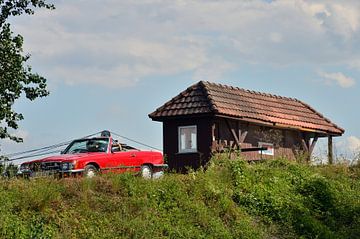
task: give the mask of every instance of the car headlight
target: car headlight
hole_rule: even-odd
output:
[[[61,165],[61,169],[64,170],[68,170],[69,168],[69,163],[62,163]]]
[[[21,164],[20,167],[20,169],[18,170],[23,171],[30,170],[30,165],[28,164]]]
[[[74,163],[68,162],[64,162],[66,163],[62,163],[61,166],[61,170],[66,171],[66,170],[70,170],[74,169]]]

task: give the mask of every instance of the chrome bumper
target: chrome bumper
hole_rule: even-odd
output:
[[[74,174],[81,173],[85,170],[83,169],[78,169],[74,170],[52,170],[40,171],[24,170],[20,170],[17,172],[17,176],[36,177],[56,176],[68,176]]]
[[[168,168],[168,164],[153,164],[153,167],[158,168]]]

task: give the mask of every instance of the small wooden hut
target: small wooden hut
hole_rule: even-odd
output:
[[[167,158],[170,168],[180,170],[186,167],[197,168],[206,164],[214,152],[240,152],[248,160],[254,160],[272,158],[282,156],[291,159],[301,156],[309,160],[319,137],[328,137],[329,160],[332,164],[332,136],[342,136],[344,130],[319,113],[307,104],[294,98],[290,98],[246,90],[240,88],[201,81],[185,90],[149,115],[152,120],[163,122],[163,147],[164,154]]]

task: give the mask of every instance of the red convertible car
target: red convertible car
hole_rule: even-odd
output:
[[[78,139],[71,142],[63,152],[58,156],[53,156],[38,160],[22,163],[19,168],[18,176],[31,177],[54,175],[62,177],[77,175],[82,175],[88,177],[92,177],[99,173],[104,173],[111,172],[116,173],[129,172],[136,172],[145,178],[156,178],[162,175],[167,166],[164,162],[162,153],[154,151],[141,151],[127,145],[119,143],[112,138],[109,131],[103,131],[100,137]]]

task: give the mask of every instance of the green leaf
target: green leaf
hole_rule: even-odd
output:
[[[0,139],[9,139],[18,142],[22,142],[21,138],[11,135],[8,130],[9,128],[14,129],[18,129],[18,122],[24,118],[22,114],[15,112],[13,108],[14,103],[23,95],[31,101],[41,97],[47,96],[49,93],[46,87],[46,79],[36,73],[32,73],[32,68],[26,64],[31,55],[23,53],[23,45],[24,39],[20,34],[15,35],[11,30],[11,26],[8,22],[8,19],[13,16],[18,16],[24,14],[33,15],[36,8],[40,8],[55,9],[54,5],[50,4],[43,0],[0,0]]]

